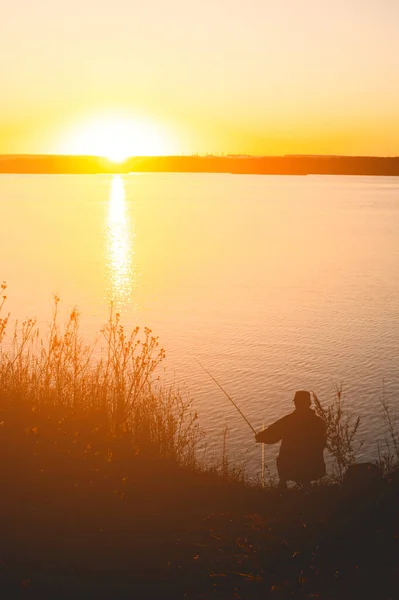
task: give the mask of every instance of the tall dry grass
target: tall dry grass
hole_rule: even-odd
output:
[[[120,314],[111,307],[108,321],[102,329],[100,344],[85,345],[80,329],[81,317],[77,309],[73,309],[65,324],[60,324],[58,296],[54,298],[53,316],[46,335],[42,335],[34,318],[11,324],[10,313],[4,314],[6,298],[6,283],[1,284],[2,299],[0,305],[0,410],[18,411],[38,415],[56,416],[60,419],[75,417],[87,427],[94,425],[113,437],[124,437],[135,448],[175,460],[182,464],[192,464],[195,460],[196,445],[200,434],[196,413],[193,408],[191,399],[174,385],[163,385],[159,377],[159,368],[166,353],[148,327],[141,332],[138,327],[129,332],[121,322]]]
[[[378,457],[377,464],[385,475],[391,474],[399,469],[399,434],[397,410],[391,400],[387,396],[384,383],[383,385],[382,394],[379,400],[382,414],[382,418],[384,426],[384,438],[382,442],[378,443]]]
[[[344,475],[348,467],[356,462],[357,456],[363,444],[363,440],[359,438],[360,416],[355,416],[344,407],[344,399],[342,386],[336,386],[334,401],[327,407],[324,408],[316,394],[312,391],[316,414],[324,421],[326,429],[326,447],[333,459],[332,470],[330,475],[331,479],[337,482],[342,483]]]

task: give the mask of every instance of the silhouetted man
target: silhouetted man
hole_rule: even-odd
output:
[[[311,408],[311,400],[309,391],[297,391],[294,398],[295,410],[290,414],[282,418],[263,431],[256,434],[255,441],[267,444],[275,444],[281,440],[281,445],[279,455],[277,459],[277,467],[280,480],[279,487],[285,488],[287,480],[306,485],[312,481],[322,477],[326,474],[323,453],[326,443],[326,435],[324,421],[316,415]]]

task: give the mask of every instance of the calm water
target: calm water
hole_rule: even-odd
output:
[[[88,339],[94,339],[106,318],[111,297],[117,301],[127,325],[149,325],[158,336],[168,355],[166,377],[188,384],[208,440],[208,456],[220,454],[223,427],[229,425],[231,455],[254,472],[260,463],[260,452],[250,431],[212,381],[195,362],[194,355],[219,379],[257,429],[292,409],[292,399],[296,389],[313,389],[323,401],[331,400],[335,384],[343,382],[348,408],[362,415],[363,458],[373,457],[382,432],[379,404],[383,383],[389,398],[399,406],[399,178],[309,176],[305,177],[171,174],[134,174],[125,177],[91,176],[0,176],[0,280],[8,281],[8,307],[16,319],[34,315],[44,324],[50,319],[53,293],[60,295],[64,314],[76,304],[83,314],[83,329]],[[277,447],[266,448],[267,461],[276,455]]]

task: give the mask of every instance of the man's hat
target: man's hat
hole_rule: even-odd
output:
[[[309,391],[300,390],[295,393],[294,400],[295,406],[303,408],[312,406],[311,405],[311,399]]]

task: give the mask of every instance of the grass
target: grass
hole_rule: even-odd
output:
[[[242,470],[229,463],[228,432],[225,428],[221,468],[206,468],[197,462],[196,449],[201,433],[191,399],[173,386],[163,386],[157,375],[165,353],[150,330],[126,332],[114,310],[102,332],[104,349],[85,345],[79,333],[80,317],[75,309],[64,326],[60,324],[56,297],[52,322],[44,338],[33,320],[12,325],[2,300],[0,319],[0,488],[0,587],[3,598],[112,598],[281,599],[377,597],[382,600],[395,597],[399,582],[399,544],[399,480],[392,472],[382,487],[369,487],[360,495],[339,485],[318,485],[309,490],[292,490],[284,495],[274,488],[271,474],[263,478],[266,487],[249,485]],[[353,440],[354,422],[341,410],[341,425],[337,424],[336,408],[322,409],[331,422],[330,437],[344,458],[354,445],[345,446],[342,439]]]
[[[354,464],[358,453],[363,445],[363,441],[358,439],[358,432],[360,424],[360,416],[354,417],[354,415],[344,409],[343,402],[343,391],[342,386],[336,386],[336,394],[333,402],[328,407],[324,408],[314,391],[312,394],[315,406],[315,411],[318,416],[323,419],[326,427],[326,436],[327,440],[326,447],[333,459],[332,471],[330,475],[332,480],[341,483],[343,482],[344,475],[349,466]]]
[[[80,334],[80,316],[76,308],[72,311],[65,325],[60,325],[58,312],[59,298],[55,297],[53,317],[47,336],[42,337],[34,319],[14,324],[10,343],[4,344],[10,319],[8,314],[0,320],[0,392],[3,402],[25,407],[32,416],[32,430],[39,429],[37,424],[43,415],[66,422],[77,420],[101,434],[96,437],[123,438],[142,452],[155,453],[167,458],[172,458],[182,464],[191,463],[195,460],[195,447],[200,435],[196,414],[192,407],[192,401],[173,385],[162,386],[156,371],[166,355],[164,349],[159,347],[158,338],[146,327],[142,333],[137,327],[128,333],[120,321],[120,315],[111,308],[109,319],[102,331],[103,344],[100,357],[94,345],[85,345]],[[59,435],[59,427],[46,427],[47,432],[53,431],[55,438]],[[4,307],[6,286],[2,284],[3,298],[0,310]],[[73,434],[82,435],[79,429]]]

